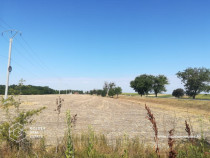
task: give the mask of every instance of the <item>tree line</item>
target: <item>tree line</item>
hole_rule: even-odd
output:
[[[174,90],[172,94],[173,96],[177,97],[181,97],[185,94],[195,99],[196,95],[197,95],[202,92],[210,92],[210,69],[205,68],[201,67],[203,68],[188,68],[183,71],[180,71],[176,74],[183,84],[185,89],[179,88]],[[150,93],[154,93],[157,98],[158,93],[166,92],[166,87],[169,83],[168,78],[164,75],[159,75],[155,76],[153,75],[144,74],[137,76],[134,80],[130,82],[130,87],[132,87],[139,95],[144,96],[142,95],[147,95]],[[21,79],[18,85],[10,85],[9,88],[9,92],[8,90],[9,95],[18,95],[20,94],[25,95],[48,94],[59,94],[59,91],[48,87],[49,86],[42,86],[24,85],[25,80]],[[104,96],[102,97],[108,96],[112,97],[116,95],[118,98],[118,95],[122,93],[122,88],[118,86],[113,82],[105,82],[103,88],[101,89],[95,89],[88,91],[84,92],[87,94],[96,95]],[[85,93],[81,90],[60,90],[60,94],[70,94],[68,93],[77,94],[83,94]],[[0,85],[0,95],[4,95],[5,90],[5,86],[4,85]]]
[[[196,95],[197,95],[202,92],[210,92],[210,69],[205,68],[201,67],[203,68],[188,68],[183,71],[180,71],[176,74],[179,79],[181,79],[181,82],[184,84],[185,90],[184,90],[180,88],[174,90],[172,94],[173,96],[177,97],[181,97],[185,94],[195,99]],[[156,97],[157,97],[158,93],[166,92],[166,85],[169,84],[167,77],[163,75],[153,76],[155,75],[141,74],[143,75],[138,76],[132,81],[130,82],[130,86],[140,95],[147,95],[150,93],[154,92]]]
[[[49,86],[38,86],[28,85],[24,85],[21,83],[20,83],[17,85],[14,84],[9,86],[9,89],[8,94],[11,95],[36,95],[53,94],[59,94],[59,91],[48,87]],[[83,94],[83,91],[79,90],[62,90],[61,89],[60,94],[67,94],[65,93],[70,94],[68,93],[77,94]],[[5,91],[5,85],[0,85],[0,95],[4,95]]]
[[[104,89],[95,89],[85,92],[87,94],[100,96],[104,97],[107,96],[114,97],[116,94],[118,98],[118,95],[122,93],[122,88],[118,86],[115,86],[117,85],[113,82],[108,83],[110,82],[105,82],[103,88]]]

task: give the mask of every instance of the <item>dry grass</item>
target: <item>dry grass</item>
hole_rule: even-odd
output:
[[[150,103],[150,105],[155,105],[158,107],[166,109],[179,108],[190,109],[188,110],[199,112],[202,114],[210,115],[210,101],[202,100],[189,100],[181,99],[163,98],[152,98],[148,97],[132,96],[121,96],[118,98],[125,100],[137,103],[141,103],[145,104],[146,103]]]
[[[135,105],[126,103],[116,99],[94,97],[90,96],[65,96],[65,104],[62,104],[62,99],[58,98],[55,104],[57,107],[57,113],[55,113],[54,107],[49,99],[55,98],[53,96],[49,98],[45,96],[43,101],[43,97],[39,98],[46,104],[48,109],[44,114],[39,116],[42,121],[51,120],[57,115],[60,115],[62,121],[66,121],[66,118],[62,115],[65,114],[67,109],[71,109],[73,113],[77,112],[69,121],[73,124],[77,122],[80,127],[97,120],[101,124],[103,123],[101,119],[103,120],[113,114],[114,117],[110,117],[103,125],[102,130],[114,130],[113,133],[117,133],[120,128],[125,131],[130,129],[130,133],[124,137],[119,135],[119,140],[114,137],[115,143],[110,144],[110,139],[105,131],[101,136],[89,129],[88,133],[80,135],[78,130],[75,130],[78,126],[72,126],[76,135],[77,133],[79,137],[73,137],[73,143],[75,147],[75,157],[85,157],[96,158],[101,157],[106,158],[121,158],[150,157],[148,158],[157,157],[171,158],[180,157],[184,157],[188,158],[199,157],[207,158],[210,150],[206,149],[204,139],[201,142],[199,139],[197,144],[189,141],[189,146],[183,144],[177,148],[176,147],[172,138],[174,130],[178,131],[180,128],[188,133],[188,136],[191,136],[191,127],[185,120],[185,127],[184,125],[184,121],[181,121],[183,126],[176,127],[169,131],[169,136],[165,144],[169,146],[169,153],[168,151],[168,147],[159,149],[161,139],[157,137],[161,135],[161,129],[163,128],[160,117],[163,111],[158,109],[152,108],[152,112],[146,105],[141,108],[138,103]],[[8,148],[2,143],[0,147],[0,156],[11,158],[16,157],[22,158],[23,157],[43,157],[47,158],[54,157],[66,157],[65,153],[67,146],[67,136],[65,135],[60,143],[47,148],[46,146],[46,142],[40,142],[36,147],[34,144],[35,140],[31,140],[33,141],[33,146],[29,146],[28,150]],[[147,127],[152,124],[153,129],[147,128],[146,138],[153,138],[155,132],[155,144],[156,148],[152,149],[151,147],[146,146],[145,142],[140,143],[139,137],[129,138],[132,133],[141,130],[145,131]],[[66,129],[59,126],[58,131],[65,133]],[[170,117],[166,117],[167,122],[171,125],[172,118]],[[48,134],[52,132],[52,126],[46,126],[46,128],[51,128]],[[33,101],[31,95],[27,100]],[[94,129],[99,128],[96,125]],[[163,126],[170,129],[169,126]],[[147,132],[151,131],[152,135]],[[88,122],[83,122],[88,119]]]

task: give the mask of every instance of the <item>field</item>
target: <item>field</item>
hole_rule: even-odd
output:
[[[198,94],[196,97],[196,99],[206,100],[210,100],[210,94]],[[158,94],[158,98],[176,98],[174,97],[170,94]],[[138,93],[123,93],[123,95],[128,96],[139,96]],[[185,96],[181,99],[193,99],[191,97]],[[146,97],[155,97],[155,95],[154,94],[150,94]]]
[[[154,145],[154,134],[151,123],[146,118],[145,102],[149,106],[156,119],[158,128],[161,146],[167,146],[168,131],[174,128],[175,130],[175,135],[181,138],[187,136],[185,129],[185,120],[191,124],[193,135],[197,135],[200,137],[202,132],[209,142],[210,138],[210,112],[209,114],[210,101],[179,100],[163,98],[142,98],[138,96],[121,96],[118,98],[109,98],[87,95],[61,95],[59,96],[64,100],[59,117],[56,110],[56,99],[59,95],[24,95],[26,96],[20,96],[21,103],[21,109],[36,109],[45,106],[46,108],[40,115],[35,118],[36,122],[28,127],[30,129],[28,132],[32,139],[40,136],[40,137],[44,136],[48,145],[55,145],[59,141],[61,142],[67,128],[66,125],[66,111],[70,109],[72,115],[77,114],[77,121],[73,131],[73,133],[79,135],[87,130],[91,126],[96,133],[105,134],[109,140],[109,144],[115,144],[116,138],[125,135],[131,138],[138,136],[141,141],[147,144]],[[1,121],[5,118],[1,110]]]

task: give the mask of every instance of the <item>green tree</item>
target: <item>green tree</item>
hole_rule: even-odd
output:
[[[172,92],[172,96],[179,98],[184,96],[184,92],[185,93],[183,89],[179,88],[177,89],[176,89]]]
[[[109,87],[108,91],[108,95],[112,97],[115,95],[115,86],[116,86],[114,82],[110,82],[108,87]]]
[[[115,87],[115,83],[113,82],[107,83],[109,82],[105,82],[103,88],[103,89],[106,93],[106,96],[109,95],[109,90],[114,88]]]
[[[147,96],[149,92],[152,91],[153,87],[153,80],[154,76],[145,74],[144,74],[142,75],[141,75],[135,78],[135,80],[131,81],[130,84],[131,88],[132,88],[141,95],[141,96],[146,94]]]
[[[101,96],[104,97],[106,96],[106,91],[104,90],[102,90]]]
[[[166,86],[168,84],[168,80],[166,76],[162,75],[157,75],[159,76],[153,76],[153,83],[152,88],[154,92],[156,97],[157,97],[157,94],[162,92],[166,92],[165,84]]]
[[[208,92],[209,94],[210,90],[210,86],[207,86],[206,88],[206,92]]]
[[[115,90],[115,93],[117,96],[118,99],[118,95],[122,93],[122,88],[121,87],[117,87],[113,90]]]
[[[180,71],[176,74],[178,78],[180,78],[183,83],[184,83],[185,91],[186,89],[186,94],[194,99],[195,99],[195,96],[199,94],[199,93],[204,91],[208,91],[210,80],[210,69],[204,68],[188,68],[181,72]]]
[[[109,89],[108,95],[111,97],[113,97],[115,94],[115,90],[116,89],[113,88]]]
[[[102,91],[104,91],[100,89],[98,90],[97,90],[96,94],[97,92],[97,96],[100,95],[102,95]]]
[[[94,94],[92,89],[91,91],[90,89],[90,95],[93,95]]]

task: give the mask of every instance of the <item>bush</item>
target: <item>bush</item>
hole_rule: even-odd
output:
[[[106,92],[107,91],[103,90],[101,96],[104,97],[106,96]]]
[[[12,149],[14,149],[14,148],[18,150],[21,148],[26,148],[24,147],[26,143],[30,143],[26,136],[26,130],[24,127],[27,125],[32,123],[34,114],[35,115],[38,115],[41,111],[45,109],[45,107],[35,110],[27,110],[29,111],[19,110],[19,108],[20,102],[15,100],[13,96],[6,99],[2,98],[1,100],[0,107],[1,108],[5,111],[6,115],[6,120],[1,123],[0,124],[0,146],[3,142],[4,143]],[[15,111],[13,114],[10,110],[10,109],[14,109],[15,107]]]
[[[172,96],[179,98],[184,96],[185,93],[183,89],[179,88],[177,89],[176,89],[172,92]]]
[[[115,91],[112,87],[109,91],[108,95],[111,97],[113,97],[115,95]]]

